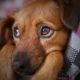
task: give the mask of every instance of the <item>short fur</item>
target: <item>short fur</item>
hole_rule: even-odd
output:
[[[25,55],[21,53],[25,52],[26,54],[26,55],[30,57],[30,62],[32,66],[32,68],[36,70],[35,74],[30,77],[31,80],[56,80],[58,76],[58,74],[62,68],[63,64],[63,51],[66,45],[68,38],[69,30],[66,26],[62,24],[61,17],[65,21],[62,14],[64,14],[62,7],[62,6],[59,5],[58,1],[50,0],[37,0],[33,1],[28,4],[23,9],[16,13],[12,16],[11,17],[9,16],[3,21],[1,22],[0,31],[0,80],[17,80],[16,77],[16,73],[14,73],[14,70],[12,66],[13,60],[14,59],[16,55]],[[49,38],[46,39],[40,38],[38,32],[37,34],[37,29],[40,24],[41,24],[44,23],[51,27],[54,31],[55,30],[53,35]],[[21,35],[20,34],[20,39],[15,39],[15,37],[13,35],[13,30],[12,30],[15,25],[19,28]],[[28,79],[27,79],[27,75],[25,75],[21,77],[25,79],[23,80],[30,80]],[[20,54],[18,53],[21,52]]]

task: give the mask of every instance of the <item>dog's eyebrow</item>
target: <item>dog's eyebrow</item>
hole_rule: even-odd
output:
[[[56,31],[61,30],[63,28],[62,24],[57,23],[59,24],[57,24],[53,22],[46,20],[42,18],[41,20],[37,21],[36,27],[37,25],[37,27],[41,25],[45,25],[48,26]]]

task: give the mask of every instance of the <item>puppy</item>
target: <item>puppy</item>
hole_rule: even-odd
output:
[[[16,13],[12,16],[11,17],[9,16],[3,21],[0,27],[0,80],[38,80],[56,80],[59,73],[63,65],[63,51],[66,45],[68,39],[69,29],[62,24],[61,18],[62,8],[61,10],[62,4],[61,7],[60,7],[57,1],[51,0],[37,0],[33,1],[28,4],[23,9]]]

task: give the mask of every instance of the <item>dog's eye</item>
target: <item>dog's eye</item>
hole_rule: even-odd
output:
[[[14,27],[13,30],[13,36],[17,38],[21,37],[20,36],[20,32],[18,28],[16,27]]]
[[[53,35],[53,30],[49,27],[45,25],[41,25],[43,26],[40,26],[39,30],[39,34],[41,38],[47,38],[51,37],[52,33]]]

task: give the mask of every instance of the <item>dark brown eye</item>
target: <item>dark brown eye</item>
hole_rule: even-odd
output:
[[[20,36],[20,32],[17,26],[13,28],[13,36],[17,38],[21,37]]]
[[[44,38],[48,38],[51,37],[52,33],[53,35],[53,30],[49,27],[45,25],[43,25],[39,27],[39,33],[40,37]]]

